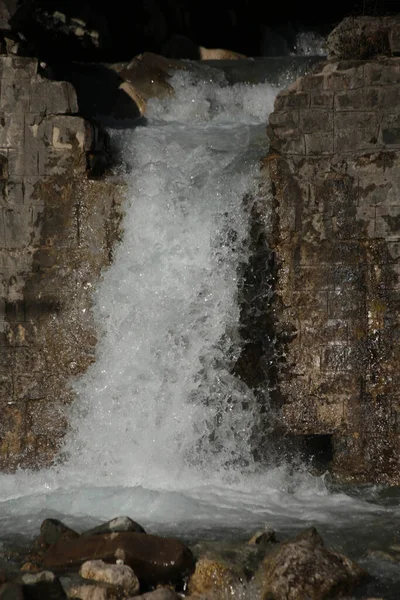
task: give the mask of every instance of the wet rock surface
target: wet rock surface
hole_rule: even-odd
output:
[[[399,302],[399,260],[398,175],[400,167],[400,147],[398,105],[400,94],[400,58],[383,56],[377,59],[361,60],[329,60],[279,95],[269,121],[270,153],[265,165],[271,178],[275,207],[275,232],[271,239],[278,265],[276,308],[278,319],[277,333],[284,350],[277,380],[284,424],[313,455],[320,458],[318,467],[323,471],[330,468],[336,478],[343,480],[399,483],[399,422],[397,418],[400,350],[398,342]],[[376,19],[375,25],[378,30],[382,21]]]
[[[1,285],[0,300],[0,378],[2,383],[0,393],[0,470],[7,471],[28,467],[39,468],[52,462],[66,429],[64,410],[73,397],[66,384],[72,376],[84,372],[93,360],[96,337],[92,309],[92,285],[99,276],[101,269],[110,263],[113,244],[118,238],[123,185],[117,182],[105,182],[100,176],[106,162],[106,139],[100,127],[76,114],[78,109],[75,90],[69,82],[52,81],[39,75],[38,59],[9,55],[0,55],[0,73],[2,96],[0,143],[0,263]]]
[[[325,548],[323,540],[313,527],[281,543],[251,546],[244,541],[196,542],[192,547],[193,552],[181,542],[175,539],[131,532],[126,533],[100,534],[89,537],[82,535],[77,539],[58,538],[40,562],[38,573],[26,572],[15,568],[3,569],[0,581],[0,599],[63,600],[68,597],[83,600],[122,600],[132,598],[147,600],[175,600],[186,597],[219,600],[230,598],[250,598],[254,600],[312,600],[335,599],[351,593],[367,573],[348,558]],[[92,559],[84,562],[84,557],[90,555]]]
[[[193,570],[194,562],[192,554],[188,548],[179,541],[140,533],[124,533],[102,534],[82,537],[77,540],[61,540],[49,548],[44,557],[45,568],[66,570],[70,568],[79,566],[87,560],[100,559],[106,562],[113,562],[121,560],[132,568],[140,580],[149,583],[174,582],[186,576]]]
[[[362,579],[366,577],[366,573],[356,564],[346,557],[328,550],[324,546],[323,541],[314,528],[282,544],[279,548],[264,559],[261,569],[262,589],[262,600],[302,600],[306,598],[310,600],[320,600],[351,591]]]

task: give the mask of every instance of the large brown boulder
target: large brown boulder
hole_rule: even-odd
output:
[[[335,597],[341,593],[347,593],[366,576],[365,572],[355,563],[347,557],[324,548],[324,542],[315,529],[311,528],[298,536],[283,543],[280,547],[265,558],[258,574],[261,578],[262,600],[322,600]]]
[[[191,573],[194,567],[194,558],[188,547],[178,540],[140,533],[128,532],[88,536],[73,540],[61,540],[49,548],[44,558],[45,568],[63,570],[82,565],[85,561],[94,560],[102,560],[109,563],[114,563],[119,559],[132,568],[140,581],[151,584],[178,582]]]

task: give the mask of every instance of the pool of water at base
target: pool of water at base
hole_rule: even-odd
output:
[[[44,489],[33,494],[10,498],[0,503],[0,549],[29,547],[32,540],[39,532],[41,522],[46,518],[57,518],[80,532],[118,515],[127,515],[142,524],[149,533],[177,537],[199,552],[202,548],[240,557],[245,544],[255,532],[266,527],[273,528],[280,542],[313,525],[324,539],[325,545],[354,559],[370,574],[370,578],[353,596],[359,598],[377,597],[392,600],[399,599],[400,579],[400,554],[398,563],[390,559],[390,547],[400,543],[400,489],[381,486],[339,486],[325,483],[324,478],[308,478],[303,474],[304,484],[292,488],[287,483],[273,487],[260,483],[258,490],[253,480],[248,490],[234,485],[206,485],[178,490],[147,489],[141,486],[128,487],[114,486]]]

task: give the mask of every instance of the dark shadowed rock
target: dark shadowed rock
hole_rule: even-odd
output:
[[[45,568],[65,570],[72,567],[76,567],[89,560],[99,559],[114,563],[118,558],[132,568],[139,580],[150,584],[179,581],[193,571],[194,565],[194,559],[190,550],[179,540],[140,533],[129,532],[95,535],[74,540],[61,540],[49,549],[44,558]]]
[[[49,546],[54,545],[60,538],[69,539],[75,539],[79,537],[78,533],[67,526],[60,521],[56,519],[45,519],[41,525],[40,531],[43,542]]]
[[[313,527],[298,536],[280,545],[278,549],[270,554],[264,559],[260,571],[263,600],[320,600],[344,593],[348,593],[366,576],[366,572],[347,557],[328,550],[324,547],[322,539]]]
[[[34,574],[32,573],[27,573],[23,575],[21,579],[22,581],[25,600],[66,600],[67,596],[59,580],[52,572],[46,571],[42,571]]]
[[[82,536],[87,537],[87,536],[111,533],[132,532],[143,533],[147,533],[142,526],[128,517],[123,516],[121,517],[117,517],[109,521],[82,533]]]
[[[0,586],[0,600],[24,600],[25,597],[23,591],[23,587],[19,584],[12,582],[8,582]]]
[[[381,18],[364,16],[358,17],[347,17],[335,28],[329,36],[327,42],[328,50],[330,56],[340,59],[365,59],[381,55],[390,56],[397,54],[400,50],[399,44],[400,36],[400,17],[383,17]]]

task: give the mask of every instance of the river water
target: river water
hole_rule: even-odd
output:
[[[128,186],[122,240],[115,253],[114,265],[104,273],[94,295],[99,335],[96,362],[82,378],[71,382],[78,398],[68,414],[71,429],[67,434],[60,465],[44,471],[0,475],[0,535],[3,539],[16,534],[35,535],[43,518],[55,516],[80,529],[118,515],[128,515],[153,532],[178,535],[190,540],[228,538],[242,540],[266,525],[285,535],[314,524],[330,545],[360,560],[379,579],[369,589],[387,598],[396,598],[400,567],[368,555],[368,551],[383,550],[400,540],[399,491],[375,487],[336,489],[326,483],[324,476],[312,476],[303,465],[282,461],[273,439],[262,442],[268,445],[263,464],[253,458],[261,409],[269,411],[271,424],[279,418],[269,407],[268,386],[257,395],[235,375],[233,367],[241,351],[239,300],[244,267],[250,258],[250,216],[252,203],[259,201],[259,160],[267,151],[266,123],[279,87],[265,83],[252,86],[241,84],[225,86],[223,76],[210,73],[198,79],[189,74],[174,75],[175,98],[151,101],[146,122],[132,129],[110,131],[121,158],[118,177],[123,176]],[[267,229],[270,215],[267,199],[264,220]]]

